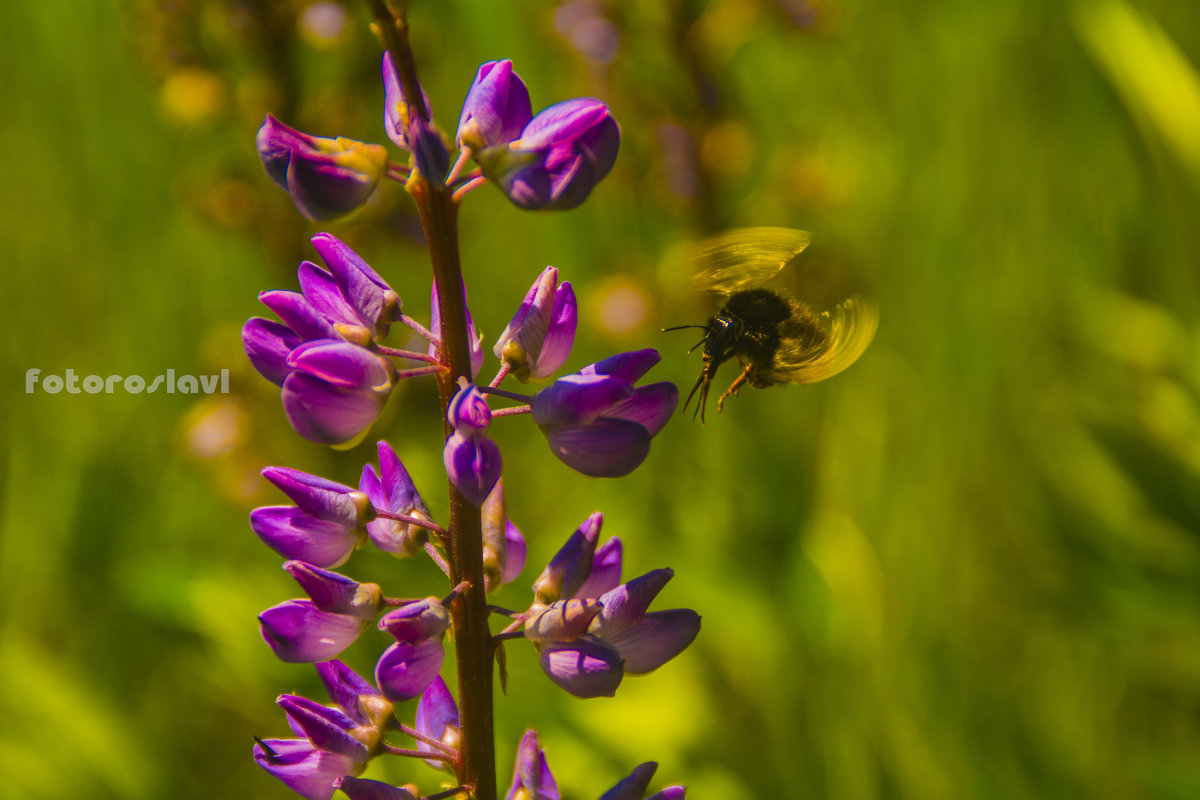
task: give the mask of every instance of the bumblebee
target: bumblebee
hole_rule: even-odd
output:
[[[738,393],[746,383],[757,389],[784,383],[811,383],[833,376],[857,360],[873,338],[879,320],[876,305],[854,286],[850,276],[819,262],[799,260],[812,239],[806,231],[765,227],[735,230],[704,241],[695,254],[695,287],[726,298],[717,312],[703,325],[688,325],[665,329],[703,328],[704,336],[688,353],[703,345],[703,367],[683,406],[684,410],[699,391],[698,403],[692,414],[704,422],[708,392],[720,366],[735,357],[742,370],[717,401],[718,413],[727,398]],[[764,286],[786,269],[797,295]]]

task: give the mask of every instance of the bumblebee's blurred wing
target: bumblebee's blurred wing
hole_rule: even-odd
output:
[[[823,380],[837,374],[855,362],[871,342],[878,326],[878,307],[873,301],[861,294],[853,294],[830,308],[820,311],[812,310],[812,318],[824,333],[824,340],[816,343],[808,336],[789,336],[787,330],[767,376],[774,382],[787,383],[811,383]]]
[[[788,263],[807,248],[812,238],[807,231],[772,227],[755,227],[735,230],[707,239],[700,244],[693,259],[695,270],[694,284],[698,289],[728,295],[744,289],[758,288],[781,271]]]

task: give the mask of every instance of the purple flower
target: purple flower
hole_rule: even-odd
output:
[[[538,277],[530,288],[517,313],[495,343],[493,352],[521,382],[548,377],[563,365],[569,355],[575,336],[577,321],[577,305],[574,293],[569,282],[558,283],[558,270],[549,265]]]
[[[480,150],[486,147],[510,143],[520,135],[532,117],[531,101],[525,84],[513,69],[511,60],[490,61],[481,65],[464,101],[456,136],[458,146]]]
[[[318,568],[305,562],[293,560],[283,566],[301,585],[310,596],[309,600],[290,600],[268,609],[259,615],[261,635],[279,659],[286,662],[299,663],[323,661],[335,656],[351,644],[370,624],[382,608],[384,600],[381,588],[373,583],[361,584],[339,574]]]
[[[370,463],[364,466],[359,486],[361,491],[365,492],[375,508],[409,516],[432,522],[429,511],[404,466],[386,441],[381,441],[377,444],[380,467],[378,474]],[[411,523],[379,517],[366,524],[371,539],[380,549],[399,557],[410,556],[420,552],[428,537],[427,529]]]
[[[559,790],[547,763],[544,752],[539,748],[537,733],[528,729],[519,745],[515,762],[513,781],[505,800],[560,800]]]
[[[460,722],[457,706],[444,680],[438,674],[422,694],[416,710],[415,729],[428,738],[442,743],[454,751],[458,750],[460,743]],[[426,759],[426,763],[435,768],[453,771],[451,766],[447,761]],[[431,745],[419,740],[416,748],[422,752],[435,753],[440,752]]]
[[[535,395],[532,405],[532,416],[548,439],[551,449],[559,459],[580,473],[595,477],[620,477],[639,466],[648,454],[651,440],[672,416],[678,401],[678,390],[672,382],[662,382],[635,388],[633,384],[661,359],[656,350],[648,349],[616,355],[584,368],[578,373],[562,377]]]
[[[336,237],[322,232],[311,240],[331,270],[327,271],[306,260],[298,271],[301,292],[275,291],[262,293],[259,299],[280,317],[282,324],[254,317],[243,327],[243,344],[252,363],[263,376],[282,387],[282,399],[289,421],[302,436],[318,443],[344,447],[357,443],[375,421],[387,400],[397,377],[393,364],[374,350],[372,345],[386,336],[391,323],[402,318],[400,298],[360,257]]]
[[[620,142],[620,127],[603,102],[590,98],[577,98],[559,103],[542,111],[525,126],[519,138],[503,146],[490,147],[480,153],[478,160],[485,176],[497,184],[515,205],[528,209],[564,210],[576,207],[585,200],[593,187],[608,174],[615,161]]]
[[[268,174],[276,184],[288,191],[300,213],[312,220],[326,220],[347,214],[362,205],[372,193],[387,169],[388,160],[385,148],[340,137],[335,139],[312,136],[284,125],[269,114],[257,134],[257,145],[260,158]]]
[[[448,612],[437,598],[431,597],[409,603],[385,614],[379,621],[379,627],[396,637],[397,642],[385,650],[376,666],[376,681],[385,697],[394,702],[412,699],[419,696],[437,675],[444,660],[442,637],[450,623]]]
[[[320,567],[339,566],[364,541],[367,523],[374,515],[369,498],[363,493],[341,484],[294,470],[269,466],[262,473],[292,499],[296,506],[257,507],[250,515],[251,527],[267,545],[286,558],[305,561]]]
[[[526,616],[525,637],[537,646],[542,669],[557,684],[578,697],[611,696],[626,673],[639,675],[654,670],[686,648],[697,636],[701,618],[691,608],[646,613],[650,604],[674,574],[670,569],[655,570],[625,584],[620,583],[622,545],[616,537],[596,548],[601,519],[597,511],[567,541],[534,584],[535,600]]]
[[[305,698],[292,695],[281,695],[277,701],[287,714],[290,727],[306,739],[262,739],[254,746],[254,758],[259,765],[307,800],[330,800],[341,778],[361,771],[382,739],[378,729],[365,729],[340,709],[323,706]]]
[[[478,388],[464,380],[463,388],[456,394],[447,410],[447,420],[456,430],[446,441],[443,453],[444,465],[451,483],[472,505],[481,506],[499,479],[502,465],[501,455],[498,446],[484,434],[491,420],[491,413],[485,398]]]

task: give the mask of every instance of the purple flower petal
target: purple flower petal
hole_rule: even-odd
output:
[[[569,356],[573,345],[577,327],[577,302],[570,282],[564,282],[558,287],[549,327],[532,371],[532,376],[536,379],[545,378],[561,368]]]
[[[300,345],[303,340],[284,324],[256,317],[251,319],[243,326],[242,333],[243,347],[254,368],[264,377],[277,385],[281,385],[290,371],[286,364],[287,357],[291,350]]]
[[[593,567],[597,541],[603,522],[603,514],[598,511],[592,513],[572,534],[552,559],[536,581],[533,588],[539,601],[547,605],[561,599],[573,598],[587,579]]]
[[[371,509],[369,499],[363,493],[343,484],[294,469],[282,467],[267,467],[262,470],[262,475],[278,488],[302,510],[311,516],[337,523],[349,528],[357,528],[364,524]]]
[[[619,585],[622,566],[623,547],[619,538],[612,537],[595,551],[592,570],[586,581],[574,592],[573,596],[584,598],[592,597],[597,598]]]
[[[266,610],[259,615],[261,636],[280,660],[289,663],[313,663],[333,658],[355,641],[359,634],[369,626],[370,621],[352,616],[323,612],[308,600],[290,600]]]
[[[630,775],[620,781],[602,795],[598,800],[642,800],[658,766],[656,762],[645,762],[634,769]]]
[[[341,661],[334,659],[314,665],[316,670],[332,701],[360,725],[367,725],[373,722],[364,712],[363,699],[375,701],[383,699],[375,688]]]
[[[585,425],[568,425],[544,428],[552,452],[572,469],[592,477],[620,477],[631,472],[644,461],[649,452],[651,441],[650,433],[640,424],[626,420],[602,417],[592,423]]]
[[[388,612],[379,619],[378,628],[385,630],[401,641],[413,644],[432,637],[439,637],[449,627],[450,621],[448,612],[437,598],[431,597],[422,600],[410,602]]]
[[[444,651],[440,637],[413,644],[399,641],[386,649],[377,663],[375,672],[376,682],[386,698],[393,702],[400,702],[419,697],[438,673],[444,660]]]
[[[369,755],[368,747],[349,733],[357,727],[355,721],[339,709],[323,705],[303,697],[285,694],[277,698],[277,704],[284,709],[291,725],[322,750],[351,758],[360,763],[365,763]]]
[[[467,323],[470,367],[472,381],[477,377],[482,367],[484,359],[484,354],[482,346],[482,335],[478,334],[472,320],[469,308],[465,302],[465,286],[463,292]],[[436,278],[431,285],[431,330],[438,339],[442,339],[440,304]],[[428,349],[428,355],[436,358],[440,357],[437,346],[431,344]]]
[[[312,307],[329,321],[340,333],[345,334],[345,328],[357,329],[371,333],[364,326],[355,310],[343,295],[332,274],[309,261],[303,261],[299,268],[298,279],[302,294]],[[367,344],[356,337],[349,340],[361,344]]]
[[[381,336],[386,335],[388,324],[399,320],[401,315],[400,298],[390,287],[363,259],[341,240],[331,234],[319,233],[312,238],[312,243],[329,268],[344,297],[348,302],[356,318]]]
[[[540,664],[543,670],[552,681],[573,695],[583,698],[613,696],[623,677],[622,659],[616,648],[603,641],[584,636],[568,644],[548,644],[540,647]]]
[[[320,379],[334,386],[362,391],[385,392],[390,390],[394,371],[389,360],[363,347],[350,343],[339,338],[318,340],[306,342],[292,351],[287,361],[289,367]]]
[[[663,428],[673,415],[679,399],[678,389],[675,384],[668,382],[661,382],[637,388],[632,397],[615,405],[604,413],[606,417],[625,419],[639,424],[646,428],[652,438]]]
[[[625,662],[625,671],[635,675],[644,674],[657,668],[684,650],[697,637],[701,623],[701,617],[692,609],[672,609],[648,613],[637,623],[608,637],[607,641],[618,650]]]
[[[444,448],[443,461],[450,481],[468,502],[480,507],[501,475],[502,461],[499,448],[490,438],[480,435],[470,438],[456,432],[448,438]]]
[[[259,300],[278,316],[297,335],[304,341],[323,339],[341,340],[339,335],[331,322],[303,295],[297,292],[276,290],[260,293]]]
[[[621,353],[587,366],[580,370],[580,374],[587,375],[608,375],[629,384],[633,384],[642,377],[662,359],[658,351],[652,348],[648,348],[643,350]]]
[[[254,748],[254,757],[257,764],[306,800],[330,800],[335,792],[335,784],[339,779],[356,771],[360,765],[352,758],[318,749],[309,741],[297,739],[269,739],[257,743]]]
[[[600,615],[594,622],[589,632],[601,638],[610,639],[612,635],[642,619],[653,600],[674,575],[670,568],[654,570],[607,592],[599,598],[604,608]]]
[[[505,534],[506,548],[506,557],[504,567],[501,576],[501,584],[510,583],[519,576],[526,562],[527,556],[527,548],[526,543],[519,531],[511,521],[507,521]]]
[[[559,791],[554,778],[548,766],[544,752],[539,747],[536,731],[528,730],[519,745],[515,762],[513,783],[505,800],[559,800]]]
[[[373,583],[360,583],[340,574],[319,568],[299,560],[290,560],[282,566],[301,586],[320,610],[331,614],[348,615],[372,621],[384,603],[381,587]]]
[[[366,779],[361,779],[347,776],[342,779],[338,787],[352,800],[417,800],[414,795],[404,789],[378,781]]]
[[[385,52],[382,62],[382,73],[385,91],[385,129],[390,139],[398,146],[406,150],[410,149],[408,139],[406,122],[412,116],[407,109],[407,103],[400,80],[390,53]],[[422,87],[421,93],[424,105],[432,118],[432,110],[429,100]]]
[[[365,434],[380,414],[388,392],[363,391],[338,387],[307,374],[293,373],[284,381],[282,396],[285,413],[294,429],[304,438],[320,444],[341,446],[353,443]]]
[[[459,716],[457,706],[444,680],[438,674],[422,694],[416,710],[415,721],[415,729],[427,737],[457,749],[459,742]],[[430,745],[418,739],[417,750],[430,753],[440,752]],[[449,769],[447,762],[439,760],[425,760],[430,766],[439,769]]]
[[[511,60],[489,61],[481,65],[464,102],[458,125],[456,141],[460,147],[469,146],[476,148],[508,143],[519,136],[532,117],[531,101],[525,84],[512,68]]]
[[[270,547],[285,558],[302,560],[324,567],[333,567],[345,562],[358,543],[358,536],[354,531],[338,523],[313,517],[292,506],[259,507],[250,514],[250,524],[255,533]]]
[[[633,391],[628,383],[609,376],[572,374],[561,378],[535,395],[531,407],[534,422],[540,426],[583,425],[590,423],[615,405],[633,396]]]

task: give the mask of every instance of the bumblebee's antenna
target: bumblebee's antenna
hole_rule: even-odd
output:
[[[689,325],[682,325],[661,329],[661,332],[668,332],[692,328],[697,328],[705,330],[706,332],[710,329],[708,325],[700,325],[693,324]],[[689,349],[686,353],[690,354],[696,350],[701,345],[705,342],[707,335]]]

